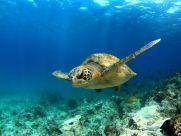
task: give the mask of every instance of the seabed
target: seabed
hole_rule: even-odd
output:
[[[161,136],[165,135],[172,136],[181,136],[181,73],[177,73],[156,86],[153,90],[147,93],[143,97],[135,94],[129,95],[124,94],[119,96],[113,96],[107,99],[97,99],[93,100],[86,98],[82,100],[78,100],[72,99],[65,103],[62,103],[60,99],[55,95],[45,95],[38,98],[6,97],[2,97],[0,100],[0,136]]]

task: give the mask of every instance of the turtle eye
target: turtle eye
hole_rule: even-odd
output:
[[[80,72],[76,75],[77,79],[82,79],[83,76],[83,72],[80,73]]]
[[[92,78],[92,74],[89,70],[85,70],[84,69],[82,78],[85,80],[91,80]]]

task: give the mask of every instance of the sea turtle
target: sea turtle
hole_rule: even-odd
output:
[[[158,43],[161,39],[157,39],[149,43],[137,51],[124,58],[120,60],[120,59],[112,55],[103,53],[99,53],[93,54],[89,57],[83,61],[81,65],[74,68],[67,74],[60,71],[54,71],[52,74],[59,79],[62,79],[70,81],[74,87],[82,87],[88,89],[94,89],[98,92],[99,92],[104,88],[109,88],[114,86],[115,90],[119,90],[120,86],[121,85],[126,82],[133,77],[137,75],[137,74],[130,69],[126,64],[126,63],[140,54],[144,52]]]

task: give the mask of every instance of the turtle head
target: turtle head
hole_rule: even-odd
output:
[[[91,81],[91,80],[95,78],[94,69],[92,67],[84,65],[80,66],[79,66],[71,70],[69,74],[69,78],[71,81],[73,86],[76,87],[86,87]]]

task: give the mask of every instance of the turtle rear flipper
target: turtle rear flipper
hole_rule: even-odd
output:
[[[51,74],[54,76],[58,78],[59,79],[69,80],[69,78],[68,74],[63,73],[60,71],[55,71]]]
[[[100,93],[102,90],[100,89],[96,89],[96,93]]]
[[[140,49],[124,58],[117,62],[111,65],[111,66],[104,70],[102,74],[104,75],[108,73],[110,73],[108,72],[118,68],[119,67],[123,65],[129,61],[133,59],[137,56],[141,54],[149,49],[155,45],[162,40],[160,39],[155,40],[150,42],[146,45]]]
[[[117,86],[115,86],[114,89],[115,92],[117,92],[121,90],[121,85]]]

